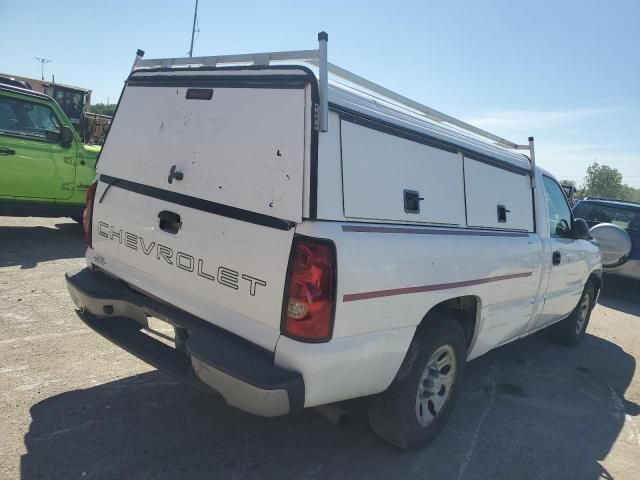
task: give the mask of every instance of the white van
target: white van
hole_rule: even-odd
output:
[[[530,158],[518,152],[520,146],[421,105],[326,62],[326,34],[321,33],[319,50],[179,59],[143,60],[140,53],[125,86],[97,167],[97,181],[88,194],[84,225],[87,243],[87,268],[66,274],[69,291],[84,320],[91,328],[154,366],[198,386],[217,391],[230,405],[258,415],[273,416],[368,395],[372,428],[391,443],[407,449],[424,445],[440,431],[455,405],[466,362],[494,348],[553,324],[557,337],[571,345],[581,341],[602,283],[600,251],[589,239],[586,222],[574,219],[561,187],[550,174],[535,167],[531,140]],[[175,343],[169,346],[144,332],[149,316],[160,318],[175,327]]]

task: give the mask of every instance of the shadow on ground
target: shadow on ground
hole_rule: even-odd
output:
[[[348,426],[336,427],[312,410],[286,417],[267,419],[255,417],[224,406],[221,401],[170,380],[161,373],[153,372],[49,398],[31,407],[32,422],[25,438],[27,453],[20,459],[23,480],[54,478],[121,479],[302,478],[455,478],[478,479],[496,478],[593,479],[610,477],[599,464],[617,439],[633,434],[624,426],[625,414],[638,415],[638,406],[623,399],[635,370],[635,359],[613,343],[588,335],[580,347],[571,349],[554,345],[540,334],[498,349],[469,364],[460,403],[444,433],[423,452],[402,452],[382,442],[369,429],[366,419],[366,399],[344,403],[351,416]]]
[[[75,222],[70,221],[66,223],[57,223],[54,228],[42,226],[0,226],[0,267],[19,266],[23,269],[34,268],[41,262],[59,259],[74,258],[82,258],[87,247],[83,242],[81,226]]]
[[[640,318],[640,282],[636,282],[623,278],[609,276],[605,276],[603,289],[598,301],[598,303],[610,308],[633,315]]]

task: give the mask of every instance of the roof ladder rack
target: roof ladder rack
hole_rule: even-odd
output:
[[[318,50],[302,50],[202,57],[188,57],[157,59],[143,59],[144,51],[138,49],[133,65],[132,70],[139,68],[162,68],[198,66],[211,67],[237,65],[262,65],[267,66],[275,62],[298,61],[307,62],[318,66],[319,104],[316,108],[316,127],[319,132],[328,132],[328,88],[329,84],[328,77],[329,72],[345,80],[379,95],[397,105],[411,110],[431,120],[448,124],[459,128],[469,133],[475,134],[504,148],[516,150],[528,150],[531,167],[532,187],[535,188],[535,163],[534,138],[530,136],[528,144],[518,144],[426,106],[368,80],[349,71],[328,62],[327,49],[328,35],[325,31],[318,33]]]
[[[319,105],[316,110],[317,119],[316,128],[321,132],[328,132],[328,74],[327,49],[328,35],[325,31],[318,33],[318,50],[307,50],[272,52],[201,57],[186,57],[159,59],[143,59],[144,51],[138,50],[132,67],[132,71],[138,68],[162,68],[198,66],[211,67],[237,65],[261,65],[268,66],[275,62],[300,61],[318,65],[319,71]]]

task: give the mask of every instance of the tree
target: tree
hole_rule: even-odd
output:
[[[113,116],[116,108],[116,104],[110,104],[98,103],[93,105],[90,105],[88,110],[89,112],[104,115]]]
[[[628,187],[622,183],[622,175],[620,171],[614,168],[595,162],[587,168],[584,183],[580,192],[585,196],[590,196],[621,199],[625,197],[628,193]]]
[[[630,186],[625,184],[624,186],[623,184],[623,193],[621,198],[628,201],[636,202],[640,202],[640,189],[636,188]]]

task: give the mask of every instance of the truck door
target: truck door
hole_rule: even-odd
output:
[[[562,189],[556,181],[549,177],[543,175],[543,186],[548,214],[549,224],[549,240],[551,248],[547,252],[548,258],[543,259],[547,271],[549,271],[549,280],[545,295],[545,303],[538,328],[568,315],[576,306],[582,293],[586,271],[586,252],[584,240],[579,240],[571,237],[572,214]]]
[[[68,148],[63,147],[59,141],[62,122],[53,109],[44,103],[3,95],[0,99],[0,197],[13,197],[17,199],[68,199],[73,193],[76,158],[75,144]]]

